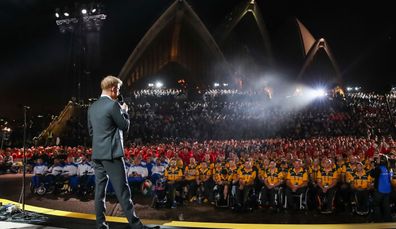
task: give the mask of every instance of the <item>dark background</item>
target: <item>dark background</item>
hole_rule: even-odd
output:
[[[72,38],[70,34],[61,34],[55,22],[54,9],[74,1],[34,0],[1,0],[0,5],[0,24],[1,32],[0,51],[0,117],[11,119],[23,119],[23,105],[30,105],[32,114],[58,114],[70,98],[76,94],[71,66],[71,56]],[[309,29],[315,38],[324,37],[331,47],[342,72],[342,76],[347,85],[356,85],[368,90],[387,91],[395,82],[395,15],[392,1],[314,1],[256,0],[259,4],[272,39],[276,39],[286,21],[296,16]],[[86,88],[92,95],[99,96],[99,79],[108,74],[117,75],[136,45],[148,29],[174,0],[119,0],[117,1],[104,1],[107,18],[97,39],[97,66],[93,67],[90,76],[91,88]],[[243,0],[188,0],[190,4],[210,31],[214,32],[227,13]]]

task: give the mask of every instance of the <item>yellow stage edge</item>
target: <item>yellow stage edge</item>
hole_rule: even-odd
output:
[[[259,229],[283,229],[288,228],[295,229],[299,228],[310,229],[318,228],[323,229],[348,229],[357,228],[361,229],[382,228],[396,228],[396,223],[378,223],[356,224],[253,224],[231,223],[198,222],[180,221],[152,220],[153,219],[142,219],[143,224],[160,225],[174,227],[204,228],[221,228],[244,229],[250,228]],[[25,210],[42,214],[63,217],[82,219],[95,220],[95,215],[91,214],[74,212],[51,209],[29,205],[25,204]],[[127,219],[124,217],[106,216],[106,221],[110,222],[123,223],[127,223]],[[5,199],[0,198],[0,202],[4,205],[9,204],[13,204],[18,206],[22,208],[22,204],[20,203]]]

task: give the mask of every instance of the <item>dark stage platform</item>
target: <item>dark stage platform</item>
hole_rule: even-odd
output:
[[[306,229],[315,228],[396,228],[396,223],[388,223],[378,224],[370,223],[370,217],[357,216],[347,212],[339,212],[329,215],[318,214],[316,211],[271,213],[263,209],[256,209],[252,212],[242,213],[238,213],[234,212],[229,209],[217,209],[209,205],[199,205],[188,203],[175,209],[154,209],[150,207],[151,198],[146,196],[135,196],[134,200],[138,215],[142,218],[143,223],[150,225],[159,225],[163,228],[279,228],[302,228]],[[48,217],[48,221],[41,225],[9,225],[5,222],[0,221],[0,228],[81,228],[86,229],[95,227],[95,220],[93,199],[82,201],[74,196],[55,196],[50,195],[42,197],[30,194],[27,189],[26,206],[26,210],[43,214]],[[3,205],[10,203],[20,206],[16,201],[19,199],[21,183],[21,175],[17,174],[0,175],[0,198]],[[127,221],[114,198],[109,197],[107,204],[107,220],[110,224],[111,228],[128,228]],[[30,178],[26,179],[30,182]]]

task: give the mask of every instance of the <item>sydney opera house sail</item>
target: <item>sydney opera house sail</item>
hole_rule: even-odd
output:
[[[132,88],[141,86],[159,78],[166,84],[170,86],[179,80],[185,80],[195,87],[205,87],[208,83],[230,74],[228,66],[220,49],[210,33],[197,15],[185,0],[178,0],[173,3],[158,19],[146,33],[134,50],[123,67],[119,75]]]
[[[297,27],[299,32],[300,38],[301,46],[303,49],[304,58],[306,56],[316,41],[312,34],[309,31],[298,19],[296,19]]]
[[[254,0],[245,0],[235,7],[225,18],[223,22],[218,28],[215,33],[215,37],[227,60],[233,68],[234,73],[237,77],[241,77],[244,81],[253,80],[253,78],[261,76],[267,71],[272,68],[273,60],[270,39],[259,7]]]
[[[341,74],[337,63],[328,44],[325,39],[321,38],[314,43],[307,54],[305,62],[301,69],[297,78],[298,81],[310,84],[311,83],[319,83],[326,84],[326,86],[342,86]]]
[[[257,80],[275,72],[290,80],[310,81],[321,80],[328,81],[332,84],[341,84],[341,76],[336,62],[328,44],[324,39],[316,40],[307,27],[299,20],[295,18],[285,19],[283,24],[271,31],[271,40],[263,16],[262,10],[255,0],[241,0],[235,7],[231,7],[227,14],[219,20],[217,25],[212,25],[214,31],[210,32],[197,14],[189,4],[187,0],[175,0],[158,18],[141,39],[124,65],[119,75],[130,88],[145,88],[148,84],[161,80],[166,87],[177,87],[182,86],[177,82],[187,82],[187,88],[206,88],[212,86],[214,82],[225,83],[239,87],[246,87],[255,86]]]
[[[296,18],[284,19],[283,24],[279,26],[273,37],[274,39],[274,55],[277,65],[277,70],[290,80],[306,84],[324,84],[329,86],[342,85],[341,75],[336,61],[328,43],[323,38],[319,39],[316,39],[302,21]]]

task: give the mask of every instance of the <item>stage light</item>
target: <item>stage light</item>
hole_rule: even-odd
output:
[[[351,87],[347,87],[347,89],[346,87],[347,91],[352,91],[354,89]]]
[[[322,88],[318,88],[320,89],[315,89],[313,92],[314,97],[323,97],[327,95],[326,91]]]
[[[62,9],[58,8],[55,9],[56,23],[58,26],[61,33],[64,33],[76,31],[100,31],[104,21],[107,17],[107,15],[101,12],[102,5],[100,4],[93,6],[93,2],[89,8],[85,4],[81,5],[76,5],[74,9],[69,9],[71,8],[66,7]],[[74,12],[82,12],[75,15],[74,16]]]
[[[218,83],[214,83],[214,87],[219,87],[221,85]]]
[[[152,83],[148,83],[148,87],[154,87],[154,84]]]
[[[159,88],[163,87],[163,83],[159,81],[155,83],[155,87],[158,88]]]
[[[355,87],[355,91],[359,91],[360,89],[360,87]]]
[[[226,87],[228,86],[228,83],[223,83],[223,86]]]

